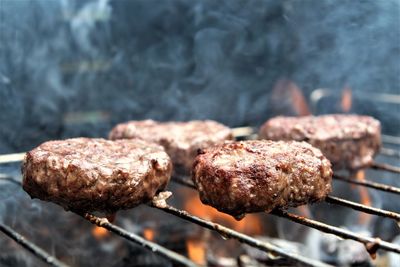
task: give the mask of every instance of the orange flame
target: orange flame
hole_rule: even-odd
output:
[[[298,115],[303,116],[310,115],[311,113],[306,100],[301,90],[296,84],[292,83],[290,83],[290,87],[289,88],[291,95],[292,102],[295,110]]]
[[[144,238],[150,241],[153,241],[154,239],[154,234],[155,236],[154,230],[150,229],[151,228],[146,228],[145,230],[144,228],[143,234]]]
[[[189,258],[194,262],[200,265],[205,265],[206,263],[206,244],[204,241],[198,240],[193,240],[189,239],[186,244],[188,255]]]
[[[108,230],[102,227],[94,226],[92,229],[92,234],[97,240],[101,240],[108,236],[109,234]]]
[[[292,107],[298,116],[302,116],[311,115],[310,109],[301,89],[293,82],[289,80],[281,79],[275,85],[273,89],[273,96],[277,101],[282,100],[289,99]]]
[[[371,204],[371,200],[367,188],[363,187],[360,186],[359,189],[360,198],[360,202],[365,205],[370,206]],[[360,224],[364,224],[368,223],[371,216],[369,214],[365,213],[360,213],[359,220],[359,222]],[[356,179],[360,181],[365,181],[365,172],[366,171],[360,170],[356,173]]]
[[[350,88],[349,87],[345,87],[342,91],[341,104],[341,108],[343,112],[348,112],[351,110],[352,104],[352,92]]]
[[[227,226],[245,234],[252,235],[257,235],[263,232],[261,220],[259,219],[258,215],[254,214],[248,214],[245,218],[240,221],[235,220],[232,216],[219,212],[215,209],[209,206],[202,204],[197,194],[188,199],[185,204],[185,209],[191,213],[199,217],[219,223],[224,224]]]

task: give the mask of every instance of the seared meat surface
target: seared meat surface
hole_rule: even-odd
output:
[[[157,191],[164,189],[169,181],[172,169],[172,162],[161,146],[140,140],[127,140],[111,141],[103,139],[75,138],[61,141],[52,141],[46,142],[26,154],[22,167],[23,179],[23,188],[31,197],[56,203],[68,210],[93,211],[112,213],[120,209],[126,209],[134,207],[153,198]]]
[[[320,149],[325,156],[329,159],[336,170],[343,169],[355,170],[369,166],[372,162],[374,157],[379,151],[381,144],[381,131],[380,122],[369,116],[349,115],[343,115],[336,114],[332,115],[295,117],[279,117],[273,118],[264,123],[259,132],[260,139],[279,140],[288,140],[305,141]]]
[[[224,141],[234,139],[231,130],[227,127],[217,122],[208,120],[204,121],[174,122],[158,122],[152,120],[132,121],[120,124],[114,127],[108,136],[111,140],[137,138],[162,145],[173,161],[175,170],[180,172],[189,173],[198,150],[220,143]]]
[[[193,167],[192,178],[200,194],[201,201],[237,218],[241,218],[246,213],[264,211],[270,211],[276,208],[285,208],[291,206],[296,206],[324,199],[331,190],[332,171],[330,162],[323,156],[319,149],[312,147],[309,143],[291,141],[287,142],[283,141],[252,140],[252,141],[229,142],[203,150],[196,158]]]

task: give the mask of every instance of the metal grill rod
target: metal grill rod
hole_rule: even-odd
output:
[[[396,194],[400,194],[400,188],[384,184],[374,182],[367,180],[365,180],[361,181],[334,174],[333,177],[335,179],[341,181],[358,185],[363,186],[369,187],[374,189],[392,193]]]
[[[275,253],[296,262],[300,262],[308,266],[321,267],[329,267],[330,265],[304,257],[293,253],[287,252],[280,248],[267,242],[263,242],[218,224],[204,220],[200,218],[191,215],[184,211],[179,210],[169,205],[161,205],[157,202],[154,201],[150,206],[164,211],[219,233],[224,236],[234,238],[242,242],[265,251]],[[129,232],[111,223],[105,218],[99,218],[88,213],[74,212],[92,223],[100,227],[102,227],[120,236],[145,247],[152,250],[153,252],[180,263],[186,266],[198,266],[186,258],[155,243],[148,241],[137,235]],[[22,183],[11,178],[6,180],[12,180],[18,184]],[[191,185],[187,182],[187,186]]]
[[[163,206],[156,202],[153,202],[150,206],[164,211],[190,221],[204,227],[217,232],[224,236],[234,238],[249,245],[268,252],[272,252],[292,260],[296,262],[300,262],[308,266],[321,267],[329,267],[330,265],[304,257],[293,253],[287,252],[280,248],[269,243],[263,242],[218,224],[204,220],[200,218],[191,215],[184,211],[181,211],[169,205]],[[129,232],[111,223],[105,218],[100,218],[87,213],[74,212],[92,223],[100,227],[102,227],[124,238],[150,249],[154,252],[167,258],[188,266],[198,266],[186,258],[155,243],[148,241],[137,235]],[[9,179],[21,186],[20,182],[11,178]],[[185,185],[195,187],[188,182]]]
[[[387,164],[380,163],[374,162],[373,162],[370,167],[370,168],[380,170],[396,173],[400,173],[400,167],[395,166]]]
[[[266,252],[271,252],[286,258],[294,262],[298,262],[303,264],[307,266],[322,267],[332,266],[294,253],[288,252],[279,247],[269,243],[258,240],[247,235],[241,233],[219,224],[209,221],[200,218],[196,216],[190,214],[186,211],[180,210],[165,203],[161,203],[158,201],[153,201],[149,206],[163,211],[208,229],[217,232],[221,235],[226,238],[233,238],[241,242]]]
[[[25,152],[20,152],[22,153],[18,153],[6,154],[0,155],[0,164],[16,162],[21,161],[23,160],[25,156]],[[253,129],[252,127],[248,127],[244,126],[246,127],[240,127],[232,128],[232,132],[234,137],[236,138],[247,137],[251,136],[253,133]]]
[[[130,241],[140,245],[163,257],[185,266],[195,267],[199,266],[187,258],[179,254],[164,247],[153,242],[149,241],[138,235],[125,230],[122,228],[115,225],[111,223],[105,218],[100,218],[88,213],[74,212],[81,216],[93,224],[106,229],[109,231],[114,233]]]
[[[25,152],[20,152],[22,153],[18,153],[6,154],[0,155],[0,164],[16,162],[24,160]],[[253,131],[251,127],[239,127],[237,128],[232,128],[233,134],[235,138],[245,138],[247,139],[253,136]],[[400,152],[396,150],[384,147],[380,149],[380,154],[387,156],[396,157],[400,158]],[[399,167],[393,166],[391,167],[393,167],[397,168]]]
[[[337,236],[345,238],[350,239],[363,243],[370,254],[374,254],[378,248],[380,248],[398,253],[400,254],[400,246],[383,241],[378,238],[372,238],[360,236],[350,231],[333,226],[329,225],[313,220],[283,211],[278,210],[271,212],[271,214],[286,218],[296,222],[316,229],[324,232],[333,234]],[[183,184],[187,184],[189,187],[194,188],[194,185],[189,182],[179,179],[179,183]],[[327,197],[330,199],[337,200],[337,198]],[[173,180],[178,181],[178,178]],[[340,200],[335,203],[341,202]],[[357,205],[360,209],[360,205]],[[371,211],[374,208],[370,208]],[[398,218],[398,213],[396,218]],[[382,210],[379,211],[382,212]]]
[[[384,143],[398,145],[400,145],[400,137],[396,136],[382,135],[381,134],[382,142]]]
[[[350,231],[333,226],[317,221],[283,211],[279,210],[276,210],[270,213],[277,216],[286,218],[296,222],[316,229],[331,234],[348,239],[351,239],[363,243],[370,254],[374,254],[378,248],[379,248],[395,252],[400,254],[400,246],[384,241],[378,238],[373,238],[360,236]],[[354,209],[357,206],[359,210],[366,211],[367,209],[370,213],[378,210],[380,214],[388,212],[379,209],[373,208],[363,205],[349,201],[342,200],[338,198],[332,197],[328,197],[328,199],[337,204],[347,202],[346,206],[350,204]],[[178,181],[182,184],[188,184],[189,187],[194,188],[194,185],[187,181],[183,181],[182,179],[174,179],[174,181]],[[399,214],[393,213],[395,214],[390,215],[398,218]]]
[[[366,237],[358,235],[350,231],[333,226],[325,224],[321,222],[290,213],[280,210],[275,210],[269,214],[272,214],[281,217],[286,218],[293,221],[316,229],[323,232],[333,234],[337,236],[345,238],[354,240],[360,242],[364,244],[368,252],[372,255],[376,253],[379,248],[390,251],[400,254],[400,246],[398,245],[383,241],[380,238]]]
[[[22,153],[7,154],[1,155],[0,156],[0,164],[16,162],[24,160],[25,152]],[[375,162],[369,167],[373,169],[378,169],[396,173],[400,173],[400,167],[395,166],[387,164],[377,163]],[[395,155],[400,157],[400,154],[392,154],[396,152],[388,149],[384,149],[384,147],[380,152],[387,151],[383,153],[381,154],[390,155]],[[235,137],[240,137],[243,135],[237,134],[236,133]],[[234,128],[234,130],[237,129],[241,130],[242,128]],[[243,127],[243,128],[247,128],[248,127]]]
[[[380,154],[387,156],[400,158],[400,152],[396,150],[388,148],[381,148],[380,150]]]
[[[352,208],[356,210],[361,211],[366,213],[383,217],[387,217],[396,220],[396,222],[400,222],[400,214],[398,213],[385,210],[372,207],[347,200],[338,197],[332,196],[327,196],[325,199],[326,202],[333,204],[335,204]]]
[[[0,164],[16,162],[24,160],[25,152],[21,152],[23,153],[6,154],[0,155]]]
[[[254,131],[252,127],[248,127],[244,126],[246,127],[240,127],[232,128],[232,133],[235,138],[246,137],[252,136],[251,135],[255,132]]]
[[[21,182],[15,179],[11,176],[2,174],[0,172],[0,179],[3,181],[7,181],[13,183],[17,185],[22,186]]]
[[[11,238],[20,245],[29,251],[34,255],[39,258],[43,261],[52,266],[59,267],[68,267],[68,265],[60,261],[54,257],[50,255],[45,251],[44,250],[33,243],[27,240],[25,237],[18,233],[8,226],[2,223],[0,223],[0,230],[9,237]]]
[[[198,265],[191,261],[187,258],[179,254],[161,246],[155,243],[148,241],[140,236],[133,233],[127,231],[111,223],[105,218],[100,218],[90,214],[86,213],[74,212],[84,218],[93,224],[106,229],[122,237],[138,244],[164,257],[187,266],[193,267]],[[2,179],[22,186],[21,182],[14,179],[10,177],[0,177]],[[64,267],[68,265],[53,265],[56,266]],[[30,246],[36,246],[35,244],[31,243]],[[0,230],[3,230],[1,226],[2,226],[0,223]]]
[[[333,196],[327,196],[325,199],[326,202],[343,206],[349,207],[359,211],[365,212],[366,213],[389,218],[396,220],[396,222],[400,222],[400,214],[394,212],[376,208],[365,205]],[[172,181],[191,188],[196,190],[196,188],[192,182],[188,181],[185,179],[178,177],[174,177],[173,176]]]

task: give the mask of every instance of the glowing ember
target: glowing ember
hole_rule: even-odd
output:
[[[102,227],[94,226],[91,231],[93,236],[98,240],[99,240],[103,239],[109,235],[108,230]]]
[[[144,238],[150,241],[153,241],[154,239],[154,230],[150,229],[151,228],[146,228],[145,230],[144,228],[143,234]]]
[[[232,216],[219,212],[215,209],[209,206],[202,204],[197,194],[188,199],[185,204],[185,209],[191,213],[199,217],[219,223],[223,224],[240,232],[250,235],[260,235],[263,231],[262,224],[257,214],[248,214],[245,218],[240,221],[235,220]]]
[[[341,108],[343,112],[348,112],[351,110],[352,104],[352,92],[350,88],[349,87],[345,87],[342,92],[341,104]]]
[[[368,189],[362,186],[359,186],[360,202],[365,205],[370,206],[371,204],[371,200],[368,191]],[[372,216],[366,213],[360,213],[359,218],[359,223],[362,224],[366,224],[368,223],[370,218]],[[356,179],[360,181],[365,181],[365,171],[361,170],[356,173]]]
[[[186,244],[187,248],[188,256],[192,261],[200,265],[205,265],[206,263],[206,255],[205,242],[200,240],[188,240]]]

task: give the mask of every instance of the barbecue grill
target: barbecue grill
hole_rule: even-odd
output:
[[[155,0],[115,1],[109,0],[49,1],[45,0],[27,1],[0,0],[0,266],[192,266],[251,267],[292,265],[321,266],[339,265],[343,262],[368,267],[397,266],[400,261],[400,182],[399,52],[399,1],[393,1],[307,1],[217,1]],[[381,121],[383,146],[372,165],[367,169],[354,173],[334,172],[332,193],[323,202],[286,210],[275,210],[271,213],[248,214],[241,222],[220,217],[221,213],[201,203],[190,177],[175,175],[165,191],[156,196],[153,201],[130,210],[120,211],[116,219],[94,213],[66,212],[53,203],[31,200],[21,187],[20,163],[25,153],[8,154],[28,150],[44,141],[81,136],[105,137],[110,129],[118,123],[131,120],[185,121],[195,119],[211,119],[233,127],[236,139],[257,139],[256,128],[265,120],[278,115],[353,113],[371,116]],[[343,260],[340,249],[346,252]]]
[[[220,224],[200,218],[168,204],[168,198],[171,193],[167,192],[162,192],[151,201],[148,205],[149,208],[157,209],[218,233],[225,238],[231,238],[258,249],[278,256],[286,259],[295,264],[299,264],[307,266],[330,266],[330,265],[295,253],[289,252],[283,247],[277,246],[269,242],[262,241],[229,228]],[[341,238],[354,240],[363,244],[371,257],[375,257],[378,250],[384,250],[400,254],[400,245],[385,241],[378,237],[369,237],[344,229],[315,220],[297,215],[288,211],[278,210],[274,210],[271,214],[318,230]],[[137,234],[128,231],[112,223],[105,218],[101,218],[89,213],[76,213],[91,223],[104,228],[113,233],[132,242],[136,243],[169,260],[179,265],[186,266],[196,266],[198,265],[188,258],[156,243],[149,241]],[[53,266],[67,266],[66,264],[52,256],[33,243],[23,237],[9,226],[1,223],[0,228],[3,233],[13,239],[23,247],[31,252],[35,256]],[[397,223],[400,223],[400,214],[395,212],[372,207],[331,195],[324,200],[328,203],[335,205],[339,205],[365,213],[390,219]],[[366,187],[394,194],[400,194],[400,188],[393,186],[371,181],[367,179],[362,181],[348,177],[339,175],[334,175],[334,183],[341,182],[355,184],[362,187]],[[399,168],[388,164],[379,163],[375,162],[370,168],[384,172],[400,173]],[[249,138],[253,137],[253,129],[248,127],[234,129],[236,138]],[[6,163],[22,160],[24,153],[0,156],[0,163]],[[174,176],[172,181],[186,187],[196,189],[188,177],[184,177]],[[384,148],[381,153],[385,156],[399,158],[398,150]],[[1,179],[20,185],[20,180],[6,174],[2,174]]]

